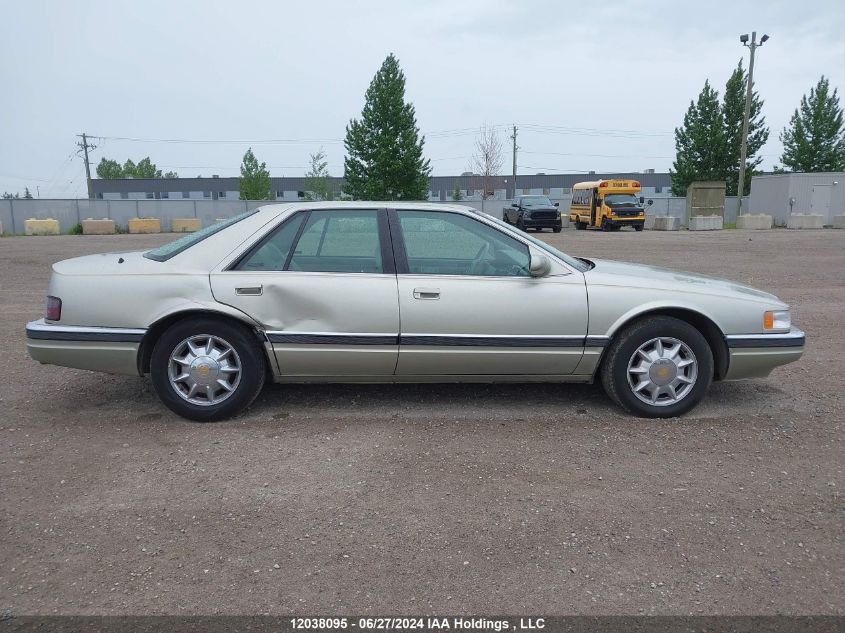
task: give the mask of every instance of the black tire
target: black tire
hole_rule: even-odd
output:
[[[525,225],[522,219],[520,219],[522,218],[518,219],[516,223],[516,227],[520,230],[527,232],[526,229]]]
[[[562,231],[562,227],[553,227],[553,232],[555,233],[559,233]]]
[[[579,221],[577,221],[576,220],[575,225],[576,230],[585,230],[586,226],[583,222]]]
[[[248,407],[258,395],[264,384],[266,369],[264,354],[254,334],[245,326],[240,326],[220,319],[210,318],[198,318],[178,322],[165,331],[156,343],[152,353],[150,366],[151,378],[156,391],[163,404],[182,417],[199,422],[211,422],[233,417]],[[213,336],[232,348],[235,352],[240,370],[239,379],[230,394],[216,404],[196,404],[188,401],[179,391],[179,387],[171,383],[168,369],[171,355],[184,345],[187,339],[197,336]]]
[[[712,382],[714,362],[712,352],[705,338],[696,328],[684,321],[666,316],[645,317],[634,323],[615,336],[602,363],[601,378],[604,390],[611,399],[627,411],[641,417],[662,418],[679,416],[689,411],[699,403]],[[697,362],[696,377],[680,400],[662,405],[644,402],[635,393],[628,379],[628,364],[641,346],[658,337],[674,338],[687,346],[692,352]]]
[[[640,232],[643,231],[643,225],[634,225],[634,228],[636,232]]]

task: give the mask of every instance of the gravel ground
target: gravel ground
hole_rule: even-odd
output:
[[[774,292],[793,306],[793,319],[809,335],[806,356],[763,380],[715,384],[704,404],[680,421],[630,418],[611,405],[597,385],[268,386],[248,414],[229,422],[202,426],[179,419],[159,404],[148,381],[38,365],[25,354],[23,324],[41,314],[51,261],[89,253],[150,247],[171,239],[167,236],[0,238],[0,348],[5,351],[0,393],[0,611],[15,614],[487,613],[604,614],[845,614],[843,526],[843,423],[845,231],[731,231],[704,233],[567,232],[542,237],[574,254],[632,260],[728,277]]]

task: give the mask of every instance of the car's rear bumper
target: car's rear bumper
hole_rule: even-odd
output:
[[[146,329],[136,329],[98,327],[64,326],[46,323],[43,318],[29,323],[26,327],[28,353],[35,360],[42,363],[109,373],[132,375],[138,375],[138,350]]]
[[[746,378],[765,377],[769,375],[774,368],[798,360],[804,352],[805,340],[805,333],[799,329],[793,327],[790,332],[777,334],[727,335],[726,339],[729,353],[729,366],[725,379],[729,380]]]

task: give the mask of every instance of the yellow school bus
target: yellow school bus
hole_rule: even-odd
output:
[[[612,179],[577,183],[573,186],[569,218],[578,230],[593,228],[609,231],[619,230],[624,226],[631,226],[637,231],[642,231],[645,220],[644,198],[637,196],[641,189],[639,180]]]

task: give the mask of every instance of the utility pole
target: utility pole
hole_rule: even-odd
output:
[[[740,40],[743,45],[750,48],[750,58],[744,114],[741,138],[740,160],[737,193],[738,215],[742,215],[742,199],[744,192],[744,184],[746,165],[747,141],[753,85],[753,74],[756,48],[763,45],[769,38],[765,33],[758,44],[756,41],[756,31],[752,31],[751,42],[748,42],[748,35],[744,34],[740,36]]]
[[[514,123],[513,128],[513,133],[511,137],[513,141],[513,154],[512,177],[513,194],[512,198],[515,199],[517,194],[517,187],[516,189],[517,181],[517,152],[518,148],[517,143],[517,127]]]
[[[89,149],[91,150],[96,149],[96,146],[88,142],[87,136],[84,132],[80,135],[76,135],[82,139],[76,144],[80,147],[84,161],[86,174],[88,198],[93,199],[94,198],[92,178],[91,179],[89,156]]]

